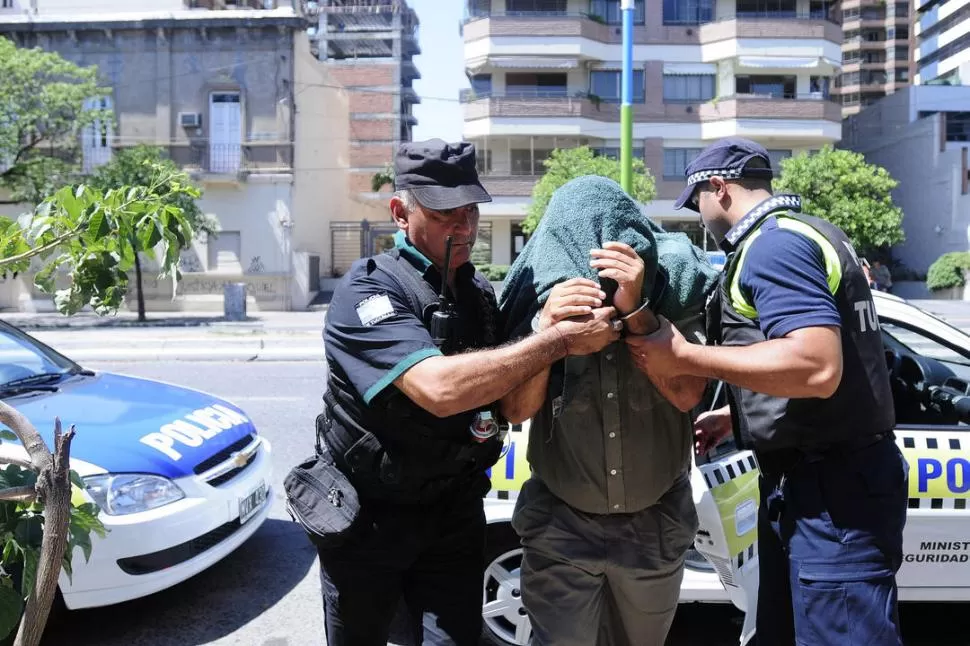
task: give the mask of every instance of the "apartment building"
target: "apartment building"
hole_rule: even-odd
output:
[[[418,43],[419,21],[416,13],[405,0],[319,0],[308,5],[309,14],[316,17],[317,26],[311,31],[318,57],[327,63],[333,77],[349,90],[350,102],[351,190],[363,199],[379,199],[384,202],[391,187],[385,186],[381,194],[373,192],[371,184],[373,176],[391,162],[401,141],[411,141],[413,128],[417,123],[412,107],[421,101],[412,84],[421,76],[412,58],[422,53]]]
[[[724,136],[746,136],[766,145],[775,163],[798,152],[816,150],[841,138],[841,109],[829,93],[841,66],[842,27],[833,20],[832,4],[816,0],[673,0],[644,2],[635,3],[634,54],[634,154],[641,157],[656,179],[657,197],[644,210],[667,230],[684,230],[698,245],[711,247],[694,214],[673,210],[673,203],[683,186],[685,165],[707,144]],[[482,239],[477,251],[479,260],[502,264],[512,262],[526,241],[521,226],[534,184],[544,172],[543,162],[554,148],[588,145],[603,154],[618,156],[620,141],[621,16],[619,0],[469,0],[463,29],[465,63],[472,88],[463,93],[464,137],[478,145],[480,172],[495,201],[482,206]]]
[[[365,217],[371,207],[349,200],[349,97],[311,52],[304,19],[287,0],[35,0],[12,0],[0,12],[0,33],[20,46],[51,50],[82,66],[97,66],[103,84],[112,89],[104,107],[114,111],[115,124],[96,124],[82,134],[82,169],[90,173],[124,147],[147,144],[163,147],[203,190],[200,208],[218,220],[222,231],[215,237],[193,240],[193,248],[182,253],[183,281],[156,281],[149,262],[144,281],[148,309],[221,309],[225,282],[246,282],[251,309],[304,309],[319,294],[321,277],[331,276],[332,252],[330,222]],[[48,309],[51,298],[35,291],[29,278],[0,289],[0,307]]]
[[[903,225],[906,237],[905,242],[893,248],[893,257],[911,271],[921,274],[944,252],[970,250],[970,163],[967,158],[970,147],[970,86],[917,85],[908,87],[875,103],[846,121],[840,146],[863,154],[868,162],[883,166],[900,183],[891,196],[904,213]],[[923,297],[922,293],[902,293],[903,297]]]
[[[957,85],[970,85],[970,0],[916,0],[917,15],[914,30],[916,39],[914,56],[916,84],[924,85],[938,84]]]
[[[843,68],[835,90],[843,107],[843,117],[859,113],[864,107],[911,84],[911,48],[913,35],[911,31],[911,12],[909,0],[843,0],[840,6],[844,38],[842,46]]]

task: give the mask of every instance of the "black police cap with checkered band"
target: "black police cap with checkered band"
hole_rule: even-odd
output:
[[[691,200],[697,185],[706,181],[715,176],[719,176],[725,179],[739,179],[747,177],[761,178],[771,180],[773,176],[770,160],[766,148],[748,139],[734,137],[721,140],[706,147],[684,170],[688,184],[674,205],[675,209],[687,208],[697,211]],[[746,168],[747,163],[756,158],[765,162],[766,168]]]

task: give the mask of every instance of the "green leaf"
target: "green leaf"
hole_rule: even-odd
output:
[[[0,639],[4,639],[12,634],[17,628],[23,613],[24,605],[20,593],[11,587],[4,586],[0,586]]]
[[[97,209],[91,216],[87,229],[87,235],[93,240],[98,240],[108,235],[110,229],[106,215],[103,210]]]
[[[69,477],[71,482],[79,488],[83,490],[87,488],[83,478],[73,469],[69,471]]]
[[[18,436],[12,431],[8,429],[0,429],[0,440],[15,441],[19,440]]]

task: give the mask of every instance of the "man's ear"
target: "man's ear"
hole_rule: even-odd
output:
[[[392,219],[399,229],[406,230],[407,228],[409,214],[403,201],[399,197],[395,196],[391,198],[389,205]]]

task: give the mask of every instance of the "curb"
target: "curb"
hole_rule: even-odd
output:
[[[112,362],[245,362],[264,361],[287,362],[326,361],[322,347],[317,349],[286,347],[256,348],[239,346],[223,348],[172,348],[168,350],[128,348],[90,348],[61,351],[67,356],[79,363]]]

